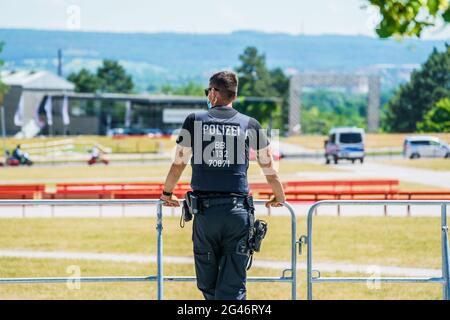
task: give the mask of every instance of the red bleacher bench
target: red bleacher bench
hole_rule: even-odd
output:
[[[33,184],[29,185],[0,185],[0,199],[34,199],[41,198],[45,190],[45,186],[40,184]]]

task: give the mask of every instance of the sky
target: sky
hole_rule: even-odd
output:
[[[363,0],[8,0],[0,0],[0,28],[21,28],[92,31],[129,32],[172,32],[195,33],[228,33],[241,30],[253,30],[267,32],[282,32],[296,35],[301,34],[311,35],[330,34],[375,36],[374,29],[379,17],[373,8],[361,8],[367,2]],[[438,28],[425,32],[423,39],[450,39],[450,26],[444,29]]]

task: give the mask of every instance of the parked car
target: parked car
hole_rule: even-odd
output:
[[[107,136],[114,137],[121,137],[130,135],[130,128],[115,128],[108,130],[107,135]]]
[[[158,137],[162,137],[163,133],[160,129],[154,128],[140,129],[142,128],[113,128],[115,129],[110,129],[107,134],[108,136],[117,137],[138,136]]]
[[[437,137],[429,136],[413,136],[405,138],[403,146],[403,153],[404,157],[412,159],[417,159],[423,157],[437,157],[450,158],[450,146],[446,143],[441,140]]]
[[[163,135],[163,131],[161,129],[155,128],[151,128],[147,129],[143,129],[144,132],[146,136],[151,137],[162,137]]]
[[[338,127],[330,130],[328,140],[324,141],[326,165],[332,161],[336,164],[343,159],[350,160],[353,164],[358,159],[362,164],[365,156],[364,139],[365,133],[363,128],[349,127]]]

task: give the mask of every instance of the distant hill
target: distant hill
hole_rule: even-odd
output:
[[[274,34],[246,31],[236,32],[229,34],[189,34],[167,33],[111,33],[31,30],[21,29],[0,29],[0,40],[6,43],[2,56],[8,69],[41,69],[56,70],[56,57],[57,49],[63,49],[65,75],[82,67],[93,69],[105,58],[119,60],[133,76],[139,90],[156,88],[165,83],[179,84],[189,80],[204,81],[211,72],[219,69],[235,67],[238,63],[238,55],[248,46],[255,46],[267,56],[267,62],[270,67],[280,67],[286,70],[296,69],[302,71],[365,72],[382,74],[384,87],[391,87],[406,79],[410,71],[419,64],[424,62],[434,46],[441,50],[445,45],[444,41],[405,40],[401,42],[393,40],[383,40],[362,36],[337,36],[333,35],[313,36],[296,36],[285,34]]]

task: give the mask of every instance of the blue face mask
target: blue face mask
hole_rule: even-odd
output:
[[[208,110],[212,108],[213,107],[211,102],[207,97],[207,104]]]

